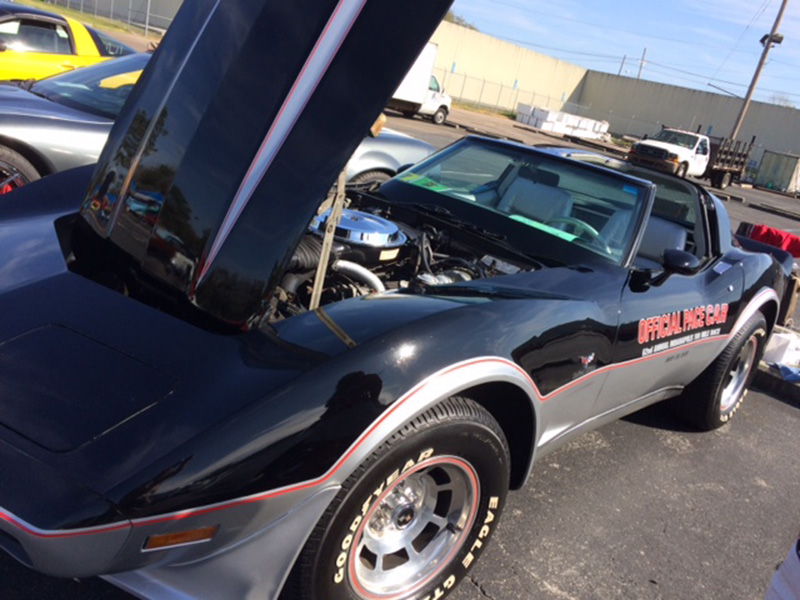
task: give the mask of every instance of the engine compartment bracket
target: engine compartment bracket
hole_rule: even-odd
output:
[[[327,220],[323,240],[320,260],[317,266],[309,307],[311,311],[316,310],[319,306],[325,279],[330,259],[330,255],[333,244],[335,232],[340,222],[344,207],[346,178],[345,171],[341,170],[337,182],[336,191],[330,215]]]

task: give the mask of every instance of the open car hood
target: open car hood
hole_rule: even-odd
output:
[[[190,302],[217,320],[246,330],[255,321],[318,205],[448,8],[450,0],[411,0],[388,18],[385,6],[374,0],[321,0],[310,4],[259,0],[199,0],[183,7],[139,81],[110,134],[81,210],[87,235],[108,240],[169,294]]]

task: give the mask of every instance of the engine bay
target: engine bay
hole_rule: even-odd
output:
[[[436,215],[404,208],[395,210],[383,202],[378,202],[367,194],[356,193],[350,195],[334,233],[329,266],[325,273],[320,303],[323,305],[368,294],[396,290],[420,292],[436,286],[457,284],[531,270],[540,267],[531,260],[526,264],[507,256],[488,239],[479,238],[477,234],[466,234],[455,224],[447,223]],[[327,201],[312,221],[297,247],[282,279],[272,296],[267,322],[276,322],[309,310],[315,277],[322,254],[324,233],[332,212]]]

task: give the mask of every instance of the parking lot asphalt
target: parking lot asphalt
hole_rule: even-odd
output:
[[[559,600],[762,599],[772,574],[800,529],[800,464],[796,445],[800,435],[800,406],[789,399],[752,390],[733,422],[710,434],[695,431],[673,417],[667,407],[658,405],[585,435],[535,465],[530,483],[521,491],[510,493],[493,541],[470,575],[450,597],[454,600]],[[0,600],[126,600],[132,597],[95,578],[79,581],[53,579],[33,572],[0,553]],[[435,126],[423,120],[390,117],[388,126],[426,140],[439,147],[463,136],[465,129]],[[749,203],[736,203],[734,219],[779,225],[778,216],[752,208],[759,197],[774,201],[776,194],[743,189]],[[800,229],[800,221],[788,219],[786,223]]]

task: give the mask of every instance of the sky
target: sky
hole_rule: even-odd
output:
[[[454,0],[452,10],[484,33],[589,69],[623,75],[637,77],[645,47],[646,53],[641,75],[644,79],[717,93],[744,97],[762,52],[761,37],[770,32],[782,0],[523,0],[522,0]],[[779,31],[786,39],[771,49],[754,95],[755,100],[800,106],[800,0],[789,0]]]

